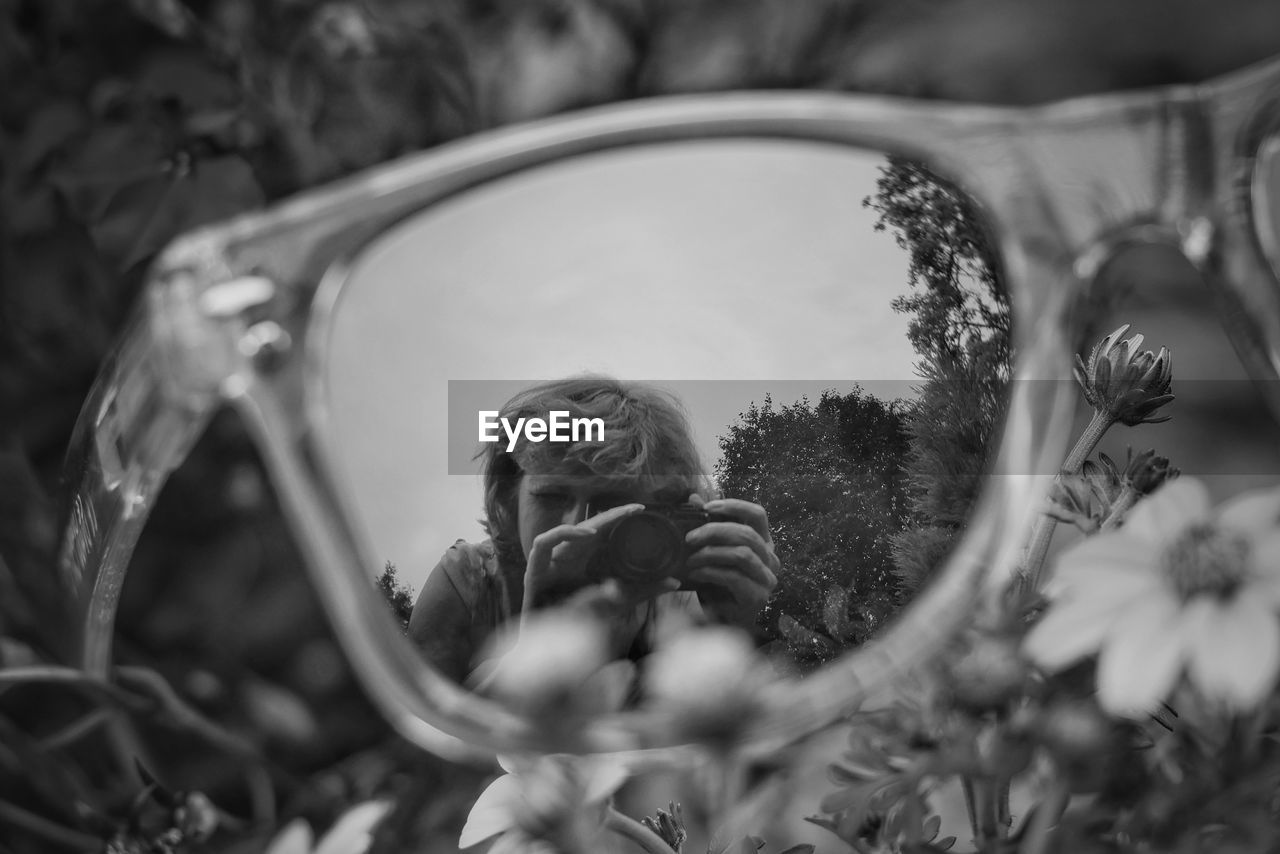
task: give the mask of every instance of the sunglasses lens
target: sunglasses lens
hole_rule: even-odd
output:
[[[485,653],[478,638],[526,601],[525,561],[553,553],[560,578],[576,579],[575,559],[599,571],[602,538],[567,543],[559,526],[593,522],[582,508],[643,503],[681,533],[661,571],[704,600],[759,599],[755,627],[773,653],[803,672],[870,638],[938,569],[970,519],[1004,416],[1011,318],[976,206],[921,168],[877,152],[793,139],[721,139],[632,146],[565,159],[482,183],[420,212],[375,239],[352,262],[322,344],[325,428],[366,545],[370,578],[390,563],[420,608],[408,633],[431,661],[461,680]],[[714,491],[732,500],[703,511],[689,493]],[[773,590],[756,564],[769,565],[767,540],[776,553]],[[622,390],[583,373],[640,383]]]

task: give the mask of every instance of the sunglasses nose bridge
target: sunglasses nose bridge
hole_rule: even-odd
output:
[[[1076,258],[1073,265],[1074,273],[1079,280],[1088,284],[1096,282],[1107,270],[1131,252],[1151,248],[1174,252],[1197,269],[1202,269],[1211,252],[1215,236],[1215,229],[1211,220],[1206,217],[1196,217],[1180,223],[1142,223],[1107,232],[1090,243]]]

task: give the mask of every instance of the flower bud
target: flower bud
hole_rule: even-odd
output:
[[[501,634],[489,651],[497,657],[490,664],[483,688],[486,692],[520,710],[537,715],[572,713],[579,702],[584,701],[583,689],[589,679],[607,665],[608,635],[606,628],[596,619],[572,612],[550,612],[533,615],[518,628]]]
[[[672,716],[672,725],[686,737],[710,743],[731,742],[750,720],[760,701],[758,694],[764,680],[761,669],[764,665],[755,653],[752,643],[744,632],[722,627],[691,630],[657,650],[648,660],[644,680],[646,695],[661,709]]]
[[[982,711],[1002,706],[1022,693],[1029,671],[1028,664],[1022,659],[1014,642],[1005,638],[980,636],[950,669],[950,679],[953,694],[957,702],[969,708]]]
[[[1150,494],[1167,481],[1177,477],[1181,471],[1172,466],[1167,458],[1156,455],[1154,449],[1149,449],[1134,456],[1130,450],[1130,458],[1123,475],[1125,482],[1141,495]]]
[[[1107,336],[1093,348],[1087,363],[1077,356],[1074,376],[1081,386],[1087,400],[1097,412],[1106,414],[1113,420],[1131,426],[1168,420],[1168,416],[1152,417],[1160,408],[1175,398],[1171,393],[1171,355],[1167,348],[1161,348],[1159,354],[1138,350],[1144,340],[1140,333],[1125,341],[1120,338],[1130,327],[1125,324]]]

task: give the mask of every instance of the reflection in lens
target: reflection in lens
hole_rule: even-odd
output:
[[[753,498],[768,508],[782,565],[794,569],[783,576],[759,623],[772,644],[803,667],[821,663],[868,639],[935,573],[964,530],[1004,414],[1010,359],[1010,309],[987,237],[974,208],[962,194],[917,163],[889,157],[866,204],[879,215],[875,228],[889,229],[910,257],[906,276],[914,289],[893,298],[892,309],[908,318],[907,335],[917,357],[913,366],[919,380],[908,397],[877,396],[875,384],[825,392],[815,401],[804,399],[781,407],[753,405],[720,441],[723,454],[716,471],[724,494]]]
[[[870,638],[937,570],[966,524],[1003,414],[1009,358],[1009,313],[976,212],[961,194],[913,164],[839,146],[800,141],[735,139],[640,146],[573,158],[486,183],[434,206],[378,238],[355,259],[325,335],[328,427],[364,545],[398,616],[428,660],[460,682],[485,686],[503,671],[485,662],[494,631],[526,610],[588,600],[605,581],[624,586],[639,605],[611,622],[605,658],[640,658],[661,643],[666,618],[679,611],[749,628],[770,656],[801,673]],[[555,410],[654,441],[610,443],[553,442]],[[591,542],[558,540],[552,570],[535,578],[534,543],[562,526],[596,528]],[[585,375],[595,378],[573,391],[561,381]],[[731,501],[701,509],[716,493]]]

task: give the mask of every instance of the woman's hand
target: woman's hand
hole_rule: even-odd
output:
[[[760,505],[737,499],[721,499],[706,501],[695,495],[689,501],[700,506],[712,517],[710,521],[687,534],[686,543],[692,552],[686,563],[687,588],[696,591],[704,610],[718,620],[742,626],[751,626],[776,584],[780,563],[774,551],[766,511]]]
[[[595,582],[588,576],[588,565],[603,543],[610,528],[619,520],[643,509],[644,504],[632,503],[613,508],[573,525],[567,524],[556,526],[538,535],[533,541],[525,570],[522,615],[527,615],[540,608],[563,603],[576,593]]]

